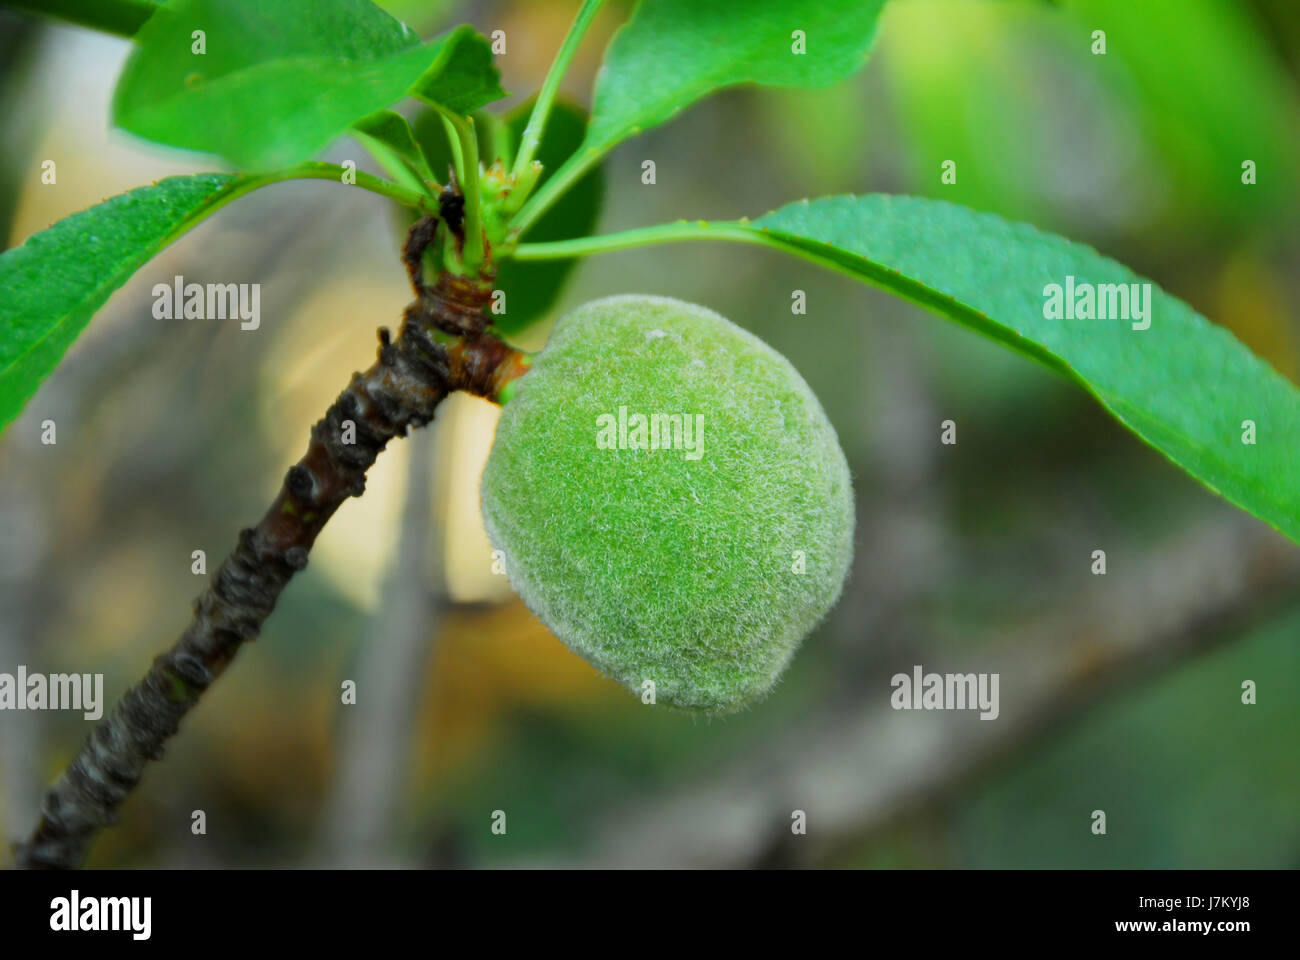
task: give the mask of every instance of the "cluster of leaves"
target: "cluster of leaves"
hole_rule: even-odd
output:
[[[69,218],[0,257],[0,426],[14,417],[107,297],[161,248],[225,203],[265,185],[292,178],[339,179],[340,168],[311,160],[340,135],[352,133],[372,150],[391,180],[357,174],[356,183],[421,212],[433,212],[440,173],[452,166],[470,204],[466,228],[480,229],[512,311],[497,325],[510,334],[548,313],[573,256],[676,240],[726,240],[771,245],[891,291],[1040,361],[1079,383],[1134,432],[1214,490],[1300,541],[1300,392],[1228,333],[1170,295],[1154,289],[1151,328],[1135,332],[1126,321],[1063,321],[1044,318],[1043,287],[1072,275],[1079,284],[1142,282],[1130,270],[1085,246],[949,204],[906,197],[847,196],[795,203],[752,221],[679,223],[590,239],[603,187],[600,163],[612,148],[717,89],[741,83],[820,87],[843,79],[865,62],[885,0],[642,0],[610,43],[592,98],[591,116],[573,104],[553,104],[555,70],[537,99],[502,115],[485,109],[503,96],[488,40],[464,25],[426,43],[367,0],[174,0],[154,10],[151,0],[111,0],[78,19],[134,35],[135,48],[114,95],[114,122],[149,140],[218,156],[242,173],[172,178],[124,195]],[[410,96],[424,104],[413,126],[392,107]],[[575,42],[602,2],[586,0],[570,39]],[[49,0],[46,5],[75,19],[86,0]],[[1257,443],[1241,443],[1242,421],[1256,422]],[[197,30],[203,30],[206,53],[191,52]],[[799,30],[807,53],[796,52],[795,32]]]

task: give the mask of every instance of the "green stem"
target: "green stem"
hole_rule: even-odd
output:
[[[242,176],[224,202],[231,200],[264,186],[274,183],[297,179],[332,180],[344,184],[344,174],[355,177],[355,186],[386,197],[422,213],[436,213],[436,208],[430,205],[428,197],[419,192],[413,191],[359,170],[350,171],[339,165],[325,162],[310,162],[272,172]]]
[[[446,112],[441,113],[455,131],[461,158],[459,175],[461,188],[465,201],[463,263],[468,270],[476,271],[483,262],[485,254],[482,224],[482,205],[478,148],[473,119]]]
[[[731,241],[763,246],[795,256],[876,287],[964,325],[1037,361],[1091,392],[1092,388],[1070,367],[1044,347],[994,323],[986,316],[918,280],[903,275],[882,263],[846,253],[812,241],[803,242],[797,237],[778,234],[745,220],[733,221],[681,221],[600,236],[517,245],[510,255],[522,261],[562,259],[683,241]]]
[[[563,78],[586,31],[606,0],[585,0],[550,68],[539,93],[522,136],[518,153],[513,168],[514,178],[519,179],[532,162],[540,142],[552,106]]]
[[[158,8],[159,4],[153,0],[0,0],[0,7],[8,7],[55,18],[71,23],[128,38],[133,36]]]
[[[667,243],[696,240],[727,240],[775,246],[781,246],[775,239],[742,221],[684,221],[635,229],[617,233],[559,241],[520,244],[511,254],[517,260],[538,260],[563,259]]]

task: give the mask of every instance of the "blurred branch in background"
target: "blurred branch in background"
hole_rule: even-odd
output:
[[[30,77],[38,56],[41,33],[37,22],[0,8],[0,117],[4,117],[5,150],[0,151],[0,239],[7,239],[26,175],[32,169],[31,158],[36,137],[38,111],[33,109],[30,94]]]
[[[1168,667],[1276,613],[1300,585],[1300,555],[1279,535],[1249,518],[1225,513],[1126,565],[1140,574],[1098,580],[1079,600],[977,658],[980,666],[919,658],[926,668],[964,672],[962,667],[1001,674],[1001,715],[985,723],[969,712],[902,712],[890,708],[888,676],[869,679],[875,693],[810,720],[702,782],[636,809],[620,811],[599,831],[588,863],[600,865],[747,867],[769,865],[816,865],[844,852],[847,845],[888,827],[896,817],[940,799],[1010,752],[1057,731],[1060,723],[1114,688],[1117,682]],[[791,836],[791,811],[807,811],[809,837]]]
[[[320,849],[326,866],[356,868],[415,866],[414,856],[403,856],[397,845],[399,804],[406,791],[418,702],[427,680],[427,665],[433,654],[443,590],[431,502],[433,431],[442,427],[436,419],[436,426],[411,433],[406,488],[399,541],[383,585],[383,600],[367,631],[350,674],[356,681],[356,704],[339,707],[335,781],[324,812]]]

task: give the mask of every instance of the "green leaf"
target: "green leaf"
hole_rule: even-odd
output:
[[[431,171],[419,146],[409,123],[402,115],[390,110],[383,110],[362,119],[354,125],[355,134],[367,141],[370,147],[397,159],[407,172],[407,179],[413,175],[417,182],[407,185],[421,190],[420,180],[438,180]]]
[[[245,169],[262,170],[299,162],[315,155],[355,122],[404,98],[413,84],[436,87],[440,69],[453,70],[456,90],[463,91],[467,84],[465,58],[458,48],[476,43],[473,31],[464,26],[429,44],[420,44],[414,33],[366,0],[173,0],[144,24],[118,83],[113,106],[114,121],[131,132],[159,143],[216,154]]]
[[[509,95],[500,85],[499,74],[494,62],[489,41],[469,27],[461,26],[448,35],[455,41],[445,45],[438,58],[411,88],[411,95],[455,114],[468,115],[486,105]]]
[[[749,82],[782,86],[818,87],[831,85],[858,69],[866,59],[885,0],[642,0],[630,21],[619,30],[611,42],[596,86],[587,146],[603,151],[629,136],[669,119],[686,106],[715,89]],[[794,31],[803,31],[806,53],[794,53]]]
[[[575,265],[573,261],[524,262],[508,258],[500,264],[496,286],[505,292],[507,312],[495,318],[495,325],[506,334],[516,333],[546,317],[560,295]],[[604,169],[598,165],[593,167],[539,219],[528,235],[538,241],[560,240],[587,235],[595,228],[606,186]],[[586,110],[561,98],[555,102],[537,156],[544,166],[540,185],[577,150],[583,139],[587,123]],[[511,135],[517,145],[527,124],[532,105],[531,99],[510,112],[505,118]]]
[[[631,19],[612,38],[597,80],[591,122],[582,147],[524,205],[511,222],[521,235],[529,232],[541,215],[590,167],[618,142],[674,117],[680,110],[713,90],[744,83],[809,87],[828,86],[849,75],[865,62],[885,0],[642,0]],[[730,160],[743,156],[746,147],[740,144]]]
[[[347,170],[334,164],[309,163],[264,174],[236,176],[213,174],[171,178],[118,196],[61,221],[0,255],[0,357],[0,428],[12,420],[107,298],[149,259],[197,223],[227,203],[263,186],[292,179],[317,179],[342,183]],[[357,186],[417,208],[422,197],[359,171],[351,171]]]
[[[189,177],[175,177],[118,196],[61,221],[0,256],[0,289],[6,291],[0,307],[0,427],[12,420],[83,329],[93,314],[135,271],[189,227],[237,194],[237,177],[207,174]]]
[[[1136,434],[1214,490],[1300,543],[1300,391],[1231,335],[1152,283],[1149,329],[1136,330],[1128,319],[1046,319],[1045,288],[1051,284],[1130,284],[1147,282],[1124,266],[1083,245],[990,215],[919,197],[834,197],[788,205],[756,220],[749,229],[765,240],[904,296],[1040,360],[1077,381]],[[1256,444],[1242,443],[1245,420],[1255,421]]]

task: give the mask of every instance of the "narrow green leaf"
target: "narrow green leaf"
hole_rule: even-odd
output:
[[[360,136],[390,153],[404,164],[407,171],[420,180],[438,180],[431,171],[419,146],[409,123],[404,116],[390,110],[383,110],[362,119],[354,125],[354,131]],[[420,188],[417,181],[415,188]]]
[[[618,142],[674,117],[681,109],[714,90],[744,83],[808,87],[828,86],[851,74],[865,62],[885,0],[641,0],[631,20],[613,36],[597,79],[590,126],[582,147],[525,203],[511,223],[522,234],[590,167]],[[744,147],[739,145],[733,159],[743,156]]]
[[[215,154],[244,169],[263,170],[292,164],[314,156],[355,122],[404,98],[415,83],[435,87],[441,66],[454,70],[457,91],[465,89],[466,66],[457,48],[474,42],[472,29],[462,27],[426,45],[412,31],[366,0],[170,0],[137,33],[136,46],[123,71],[114,96],[113,119],[126,130],[159,143]]]
[[[30,237],[25,243],[0,255],[0,428],[13,419],[89,321],[92,315],[135,271],[183,233],[227,203],[265,185],[292,179],[320,179],[341,183],[345,168],[325,163],[310,163],[265,174],[237,176],[214,174],[169,178],[118,196],[69,217]],[[354,172],[357,186],[412,206],[419,206],[422,198],[362,172]]]
[[[957,206],[918,198],[877,196],[827,198],[788,205],[751,224],[765,239],[902,295],[1037,358],[1077,380],[1126,426],[1211,488],[1300,543],[1300,391],[1224,329],[1150,283],[1150,328],[1136,330],[1131,319],[1050,319],[1045,316],[1048,285],[1072,282],[1080,297],[1084,288],[1148,283],[1126,267],[1081,244]],[[1247,420],[1254,422],[1254,444],[1243,442]]]
[[[228,175],[207,174],[189,177],[175,177],[115,197],[61,221],[0,256],[0,290],[5,291],[0,310],[0,426],[9,423],[56,364],[99,307],[143,264],[198,220],[229,199],[237,179]]]
[[[411,95],[456,114],[468,115],[486,105],[509,95],[500,85],[499,73],[495,65],[489,41],[468,26],[461,26],[451,32],[437,59],[411,88]]]
[[[783,86],[821,87],[831,85],[859,68],[867,56],[885,0],[641,0],[631,20],[618,31],[610,44],[596,87],[587,145],[603,151],[624,138],[667,120],[694,101],[716,89],[749,82]],[[804,52],[796,52],[801,39]]]

